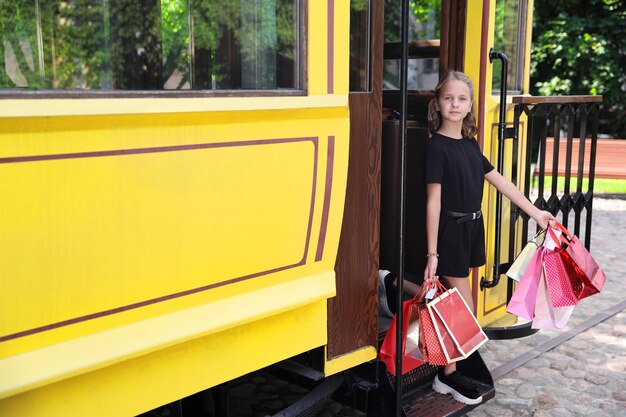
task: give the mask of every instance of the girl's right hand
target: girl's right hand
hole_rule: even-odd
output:
[[[438,258],[435,256],[429,256],[427,260],[427,264],[424,273],[424,282],[429,283],[433,283],[439,278],[436,274],[438,263]]]

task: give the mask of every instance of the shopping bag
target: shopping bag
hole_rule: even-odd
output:
[[[552,304],[555,307],[560,307],[576,305],[579,301],[579,297],[582,293],[584,288],[584,284],[581,277],[582,271],[579,270],[565,249],[558,248],[554,251],[547,251],[544,258],[545,274],[545,279]]]
[[[573,311],[575,306],[553,307],[552,303],[550,299],[545,278],[545,273],[542,271],[538,288],[535,309],[535,315],[533,319],[531,327],[534,329],[561,329],[565,327]]]
[[[515,290],[507,306],[506,311],[510,313],[529,320],[533,320],[537,292],[543,264],[545,249],[543,246],[538,248],[521,278],[519,284]]]
[[[425,361],[432,365],[447,365],[450,363],[447,358],[444,352],[444,348],[435,328],[432,316],[424,304],[418,306],[419,314],[420,334],[419,345],[419,349]]]
[[[562,224],[557,222],[555,230],[562,232],[562,243],[574,264],[584,285],[581,292],[576,294],[578,299],[581,299],[600,292],[606,279],[605,275],[591,255],[577,236],[571,234]]]
[[[549,238],[558,243],[554,250],[546,250],[544,259],[545,273],[545,278],[552,305],[555,307],[560,307],[576,305],[581,297],[585,286],[585,280],[589,286],[590,283],[582,270],[576,264],[566,249],[570,244],[571,234],[559,223],[557,223],[557,231],[563,232],[558,237],[555,233],[555,228],[549,227]]]
[[[505,274],[512,279],[519,282],[521,277],[530,263],[535,252],[541,245],[543,241],[543,230],[532,239],[528,241],[520,253],[515,259]]]
[[[435,329],[444,348],[444,354],[446,354],[446,359],[450,362],[466,358],[488,340],[486,335],[479,324],[463,298],[455,287],[446,291],[426,304],[434,319]],[[451,338],[454,344],[452,349],[449,348],[449,343],[446,343],[446,337]]]
[[[577,236],[573,236],[570,240],[569,244],[566,250],[576,264],[584,274],[586,278],[585,286],[579,297],[581,299],[597,293],[602,290],[606,278],[605,274]]]
[[[427,363],[421,352],[419,347],[420,339],[420,326],[421,328],[419,317],[419,306],[423,304],[423,300],[418,303],[414,303],[411,307],[412,310],[411,315],[416,318],[410,322],[408,328],[406,336],[406,354],[421,361],[421,363]]]
[[[403,336],[402,345],[402,374],[405,374],[415,369],[426,362],[421,358],[421,352],[411,346],[407,347],[407,338],[409,333],[415,333],[416,326],[418,335],[419,335],[419,311],[417,306],[423,300],[418,296],[410,300],[402,302],[403,321],[402,332]],[[396,376],[396,333],[397,313],[393,318],[382,344],[379,353],[379,359],[384,362],[389,373]]]

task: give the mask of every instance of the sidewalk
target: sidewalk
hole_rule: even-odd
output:
[[[602,417],[626,415],[626,298],[626,233],[626,199],[604,198],[596,196],[594,200],[591,242],[591,253],[606,273],[607,279],[602,293],[581,301],[576,308],[566,328],[562,330],[542,330],[528,337],[511,340],[491,340],[479,351],[495,378],[496,398],[466,415],[470,417],[497,416],[563,417],[568,416]],[[594,321],[605,319],[603,313],[612,308],[613,316],[594,325]],[[532,359],[509,372],[518,359]],[[569,340],[559,343],[563,339],[571,336]]]

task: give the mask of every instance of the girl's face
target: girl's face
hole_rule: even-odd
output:
[[[463,120],[471,110],[472,106],[472,99],[470,90],[466,83],[462,81],[454,79],[450,79],[444,84],[439,93],[438,104],[438,109],[441,114],[443,121],[458,123],[464,121]]]

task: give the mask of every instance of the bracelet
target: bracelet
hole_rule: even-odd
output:
[[[439,254],[437,253],[427,253],[426,257],[434,256],[438,258],[439,256]]]

